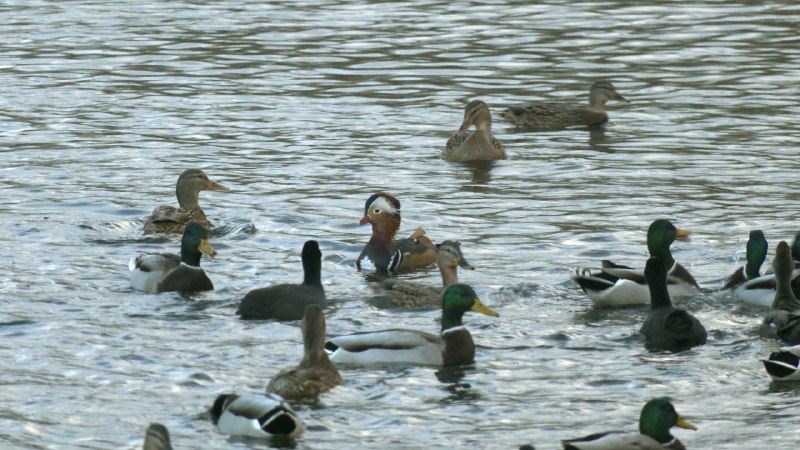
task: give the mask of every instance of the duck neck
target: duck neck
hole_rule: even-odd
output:
[[[372,222],[372,232],[373,236],[381,239],[390,242],[394,239],[400,226],[401,219],[399,214],[388,215],[384,220],[377,222]]]
[[[675,263],[674,259],[672,255],[668,244],[664,245],[661,243],[652,243],[648,242],[648,249],[651,257],[655,257],[661,260],[668,273],[671,270]]]
[[[176,194],[178,201],[180,207],[184,209],[194,209],[198,208],[199,195],[199,191],[192,190],[183,188],[183,190],[180,186],[176,188]]]
[[[307,257],[302,260],[304,272],[304,279],[303,284],[317,286],[321,286],[321,259],[316,257]]]
[[[444,308],[442,318],[442,324],[441,331],[444,332],[452,328],[463,326],[462,318],[464,313],[462,312],[450,311]]]
[[[324,349],[325,337],[324,329],[320,332],[313,330],[304,334],[304,356],[300,364],[300,368],[307,368],[316,367],[325,364],[331,364]]]
[[[187,242],[187,243],[182,242],[181,247],[181,259],[184,264],[195,267],[199,267],[202,254],[194,247]]]
[[[747,279],[752,279],[756,278],[760,276],[760,269],[761,263],[751,263],[749,260],[745,266],[745,272]]]
[[[605,111],[605,106],[606,100],[602,94],[598,92],[591,92],[589,100],[589,108],[595,110],[603,112]]]
[[[444,264],[446,265],[439,265],[442,281],[443,289],[445,289],[453,284],[458,283],[457,266],[453,266]]]
[[[771,307],[773,310],[778,309],[790,311],[800,310],[800,303],[793,293],[791,285],[791,275],[787,276],[779,276],[776,272],[776,293]]]

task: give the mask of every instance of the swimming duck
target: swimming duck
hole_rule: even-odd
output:
[[[771,309],[765,317],[760,328],[760,334],[765,337],[772,338],[779,338],[785,342],[792,345],[800,344],[800,303],[792,292],[791,285],[791,280],[794,270],[794,263],[789,246],[784,240],[777,245],[773,266],[776,284],[776,291]]]
[[[780,351],[772,352],[767,360],[762,360],[766,370],[772,379],[778,381],[787,381],[789,380],[800,381],[800,345],[789,347],[782,347]]]
[[[288,404],[279,396],[275,394],[259,395],[251,395],[221,394],[216,399],[210,411],[213,422],[217,425],[221,433],[229,435],[260,437],[279,435],[291,437],[296,437],[303,432],[303,423]]]
[[[293,398],[315,396],[327,391],[338,385],[343,384],[341,376],[329,359],[324,349],[326,334],[325,317],[320,307],[314,303],[306,306],[301,328],[304,342],[304,356],[299,365],[291,369],[284,369],[273,377],[266,388],[267,392],[274,392],[285,398]]]
[[[630,103],[624,97],[620,95],[610,81],[597,81],[591,86],[588,106],[583,106],[554,103],[535,103],[524,106],[511,106],[500,114],[503,118],[515,125],[529,127],[540,131],[555,130],[573,126],[590,126],[603,124],[608,121],[608,116],[605,110],[605,103],[610,100],[620,101]]]
[[[198,204],[200,190],[230,190],[223,185],[212,181],[201,169],[187,169],[180,175],[176,185],[176,194],[179,205],[179,209],[169,205],[161,205],[155,208],[144,224],[144,234],[161,233],[182,233],[187,223],[193,221],[203,225],[206,229],[210,226],[204,212]]]
[[[605,260],[601,262],[603,268],[594,273],[588,268],[578,268],[571,277],[597,306],[620,306],[646,304],[650,304],[650,295],[645,276],[643,272]],[[670,297],[676,299],[695,292],[700,287],[690,273],[681,265],[674,260],[670,251],[670,246],[676,237],[684,237],[689,235],[688,231],[676,228],[671,222],[665,219],[658,219],[651,223],[647,232],[647,244],[650,255],[659,258],[670,267],[667,280]]]
[[[669,399],[665,398],[649,400],[642,409],[639,420],[639,433],[627,433],[615,431],[594,434],[581,438],[562,441],[563,449],[568,450],[635,450],[662,449],[685,450],[684,445],[675,437],[671,435],[670,428],[675,426],[686,429],[697,430],[695,426],[679,416]]]
[[[323,308],[326,306],[326,298],[323,286],[321,282],[321,253],[317,242],[312,239],[304,243],[301,255],[304,273],[304,281],[300,284],[282,284],[250,290],[241,301],[238,311],[242,319],[257,319],[298,320],[303,318],[305,307],[310,304],[316,304]]]
[[[684,310],[673,307],[670,300],[666,278],[666,268],[660,259],[652,257],[647,260],[645,271],[645,277],[650,288],[651,304],[651,309],[641,329],[641,333],[645,336],[645,346],[652,351],[665,350],[675,352],[686,350],[694,346],[705,344],[707,337],[707,332],[701,323],[693,316]]]
[[[752,230],[750,232],[746,247],[746,264],[738,269],[731,275],[727,278],[725,283],[721,289],[723,290],[736,288],[748,281],[757,278],[761,276],[760,269],[766,258],[768,247],[768,243],[762,230]]]
[[[770,308],[775,297],[776,289],[776,282],[774,273],[772,268],[769,268],[765,274],[753,278],[749,277],[739,285],[734,287],[733,297],[751,305]],[[800,296],[800,269],[795,269],[791,276],[791,289],[796,298]],[[762,233],[762,237],[756,239],[763,239],[763,242],[757,241],[755,248],[753,258],[756,263],[759,258],[763,264],[764,257],[759,256],[762,250],[765,256],[767,249],[767,244]],[[796,266],[800,255],[800,242],[797,235],[791,249],[791,254]],[[748,268],[751,264],[750,262],[751,256],[751,242],[749,239],[747,250]],[[722,288],[725,289],[731,282]],[[736,277],[735,273],[732,277]]]
[[[429,266],[435,262],[437,251],[436,247],[426,235],[425,230],[420,227],[407,239],[394,240],[400,225],[400,202],[393,196],[384,192],[379,192],[369,197],[365,204],[365,213],[358,225],[363,225],[369,223],[372,227],[372,236],[363,249],[356,261],[356,269],[361,270],[361,260],[366,257],[370,259],[379,273],[398,272],[413,270]]]
[[[147,429],[143,445],[143,450],[172,450],[171,442],[168,430],[165,426],[159,423],[151,423]]]
[[[392,329],[374,332],[365,332],[335,337],[327,341],[324,348],[332,352],[331,360],[337,364],[355,364],[406,363],[445,366],[470,363],[474,360],[475,346],[469,331],[463,326],[462,319],[465,312],[473,311],[492,316],[498,316],[498,313],[487,307],[480,301],[472,288],[464,284],[454,284],[446,289],[443,295],[441,326],[441,333],[437,335],[421,331],[405,329]]]
[[[180,291],[195,292],[213,290],[213,284],[200,266],[200,260],[203,253],[214,259],[216,252],[208,242],[208,231],[200,224],[193,222],[186,225],[181,242],[181,254],[165,253],[145,253],[131,259],[129,263],[129,268],[131,272],[130,283],[133,288],[151,293],[156,293],[172,291]]]
[[[441,288],[394,278],[388,278],[379,283],[385,291],[385,298],[392,307],[421,308],[441,308],[441,297],[443,290],[453,284],[458,283],[457,269],[459,266],[466,270],[474,270],[473,266],[468,263],[462,255],[459,242],[447,240],[437,245],[438,250],[436,260],[441,274],[442,282]]]
[[[479,100],[474,100],[466,104],[463,121],[460,127],[448,140],[442,155],[445,160],[457,162],[472,161],[482,161],[506,159],[506,155],[502,143],[491,134],[491,114],[487,104]],[[476,128],[474,132],[466,133],[473,124]]]

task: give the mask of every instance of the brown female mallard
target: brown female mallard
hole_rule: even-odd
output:
[[[457,162],[506,159],[506,155],[502,143],[491,134],[491,115],[487,104],[479,100],[473,100],[465,106],[464,118],[460,128],[448,140],[442,156],[445,160]],[[474,132],[467,132],[472,125],[476,126]]]
[[[226,187],[213,181],[200,169],[188,169],[181,174],[176,185],[176,194],[179,205],[178,209],[169,205],[161,205],[155,208],[144,224],[144,234],[161,233],[183,233],[186,224],[193,221],[198,223],[204,227],[209,229],[209,222],[198,203],[200,190],[230,190]]]
[[[523,106],[513,106],[500,113],[502,117],[513,124],[519,126],[529,127],[540,131],[561,129],[572,126],[588,126],[604,124],[608,121],[608,116],[605,110],[605,103],[610,100],[614,100],[629,103],[624,97],[620,95],[610,81],[597,81],[591,86],[588,106],[580,106],[571,104],[551,103],[535,103]]]

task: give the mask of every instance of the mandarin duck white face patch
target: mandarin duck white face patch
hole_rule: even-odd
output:
[[[391,214],[398,214],[400,210],[393,206],[389,200],[382,196],[378,196],[369,206],[369,213],[378,214],[383,212]]]

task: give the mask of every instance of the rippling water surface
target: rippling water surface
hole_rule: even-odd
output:
[[[466,316],[478,346],[476,364],[449,370],[422,367],[344,368],[345,385],[296,408],[308,426],[297,448],[514,448],[524,442],[555,449],[560,439],[612,428],[634,429],[643,402],[666,394],[699,430],[675,432],[689,448],[742,449],[789,448],[797,444],[798,387],[769,382],[759,360],[778,345],[755,334],[763,312],[736,304],[728,294],[712,292],[741,262],[749,229],[764,229],[772,246],[796,233],[800,74],[800,6],[794,2],[664,2],[658,6],[638,6],[633,2],[438,2],[80,2],[24,1],[1,6],[0,99],[0,226],[0,384],[0,446],[26,448],[134,448],[150,421],[168,425],[176,448],[264,448],[277,443],[230,439],[217,433],[204,413],[218,392],[260,392],[273,373],[300,360],[298,323],[241,322],[234,314],[238,301],[250,288],[301,279],[299,253],[305,239],[319,239],[324,256],[323,280],[330,299],[328,333],[335,334],[402,325],[435,331],[437,313],[378,311],[364,301],[374,292],[352,265],[370,231],[357,225],[366,197],[379,189],[393,193],[403,202],[403,235],[421,224],[435,240],[458,239],[475,270],[462,276],[501,317]],[[567,279],[573,267],[609,258],[638,266],[645,264],[645,227],[660,216],[694,231],[692,239],[673,244],[673,253],[709,291],[683,302],[710,330],[709,344],[681,354],[653,354],[645,351],[638,333],[645,309],[599,310]],[[174,203],[174,183],[181,170],[198,166],[232,191],[202,193],[201,202],[216,225],[211,240],[219,252],[218,262],[203,262],[217,290],[195,295],[146,295],[129,288],[127,260],[138,252],[178,248],[177,238],[144,237],[142,219],[159,203]],[[509,159],[483,167],[446,163],[438,156],[448,136],[459,126],[465,102],[478,97],[494,108],[536,100],[586,101],[589,84],[610,79],[631,104],[613,106],[605,129],[531,133],[495,121],[493,133],[506,144]],[[437,284],[434,270],[406,277]]]

